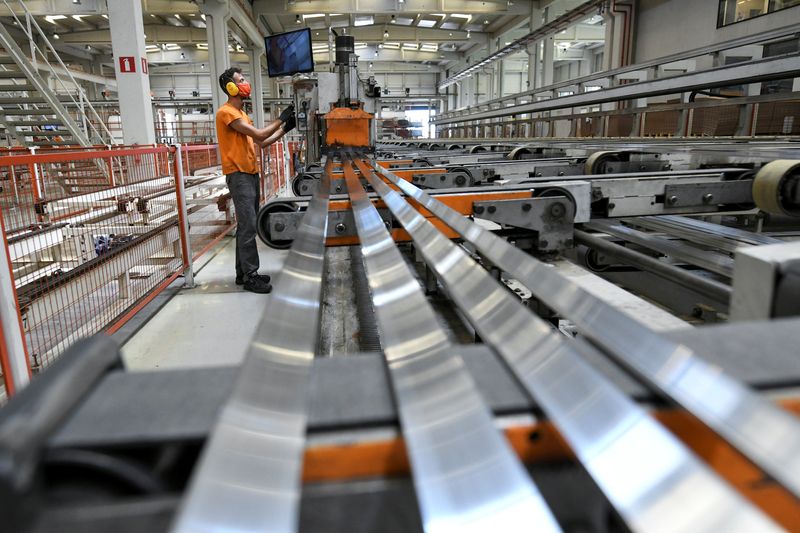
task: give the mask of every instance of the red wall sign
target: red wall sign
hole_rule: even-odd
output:
[[[131,56],[120,56],[119,61],[120,73],[131,73],[136,72],[135,57]]]
[[[147,58],[143,57],[141,59],[142,68],[142,72],[145,74],[148,74],[148,65]]]

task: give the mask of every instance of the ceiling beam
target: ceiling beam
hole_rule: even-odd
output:
[[[380,24],[367,26],[351,27],[346,27],[346,34],[354,37],[357,42],[382,42],[387,41],[416,42],[459,42],[467,39],[467,32],[459,30],[450,30],[435,28],[423,28],[411,26],[391,25]],[[321,42],[328,40],[327,29],[312,30],[312,40]],[[384,31],[388,31],[389,37],[384,39]]]
[[[182,44],[207,43],[207,33],[205,29],[186,26],[177,26],[146,24],[144,28],[147,43],[152,44],[173,43]],[[111,44],[111,35],[109,29],[60,33],[60,39],[61,43],[84,44]]]
[[[155,67],[165,64],[183,64],[185,65],[209,63],[209,55],[207,50],[189,49],[179,51],[174,51],[164,50],[157,52],[152,52],[147,54],[148,64]],[[229,52],[230,61],[232,66],[238,66],[249,65],[249,56],[245,53],[241,52]]]
[[[523,15],[514,17],[498,28],[490,27],[491,38],[501,38],[504,34],[517,29],[524,25],[529,24],[530,16],[525,16]]]
[[[25,6],[32,14],[38,16],[55,15],[92,14],[108,14],[107,4],[106,0],[82,0],[77,4],[70,0],[24,0]],[[187,14],[200,14],[196,3],[187,1],[161,0],[140,0],[142,3],[143,13],[162,15]],[[12,11],[19,15],[24,13],[21,7],[12,2],[10,5],[0,4],[0,16],[10,16]]]
[[[281,33],[285,31],[282,25],[278,16],[274,14],[263,14],[262,16],[266,21],[272,33]]]
[[[458,54],[451,52],[444,52],[440,51],[432,52],[413,50],[379,48],[375,45],[355,50],[360,62],[391,61],[408,61],[417,62],[428,61],[437,63],[444,60],[450,60],[458,58]],[[316,64],[328,63],[329,57],[327,50],[314,53],[314,60]]]
[[[409,14],[413,16],[419,14],[452,13],[477,14],[497,14],[530,15],[531,0],[515,0],[511,2],[504,0],[406,0],[402,2],[395,0],[373,0],[366,2],[359,0],[306,0],[287,3],[283,1],[271,0],[254,0],[253,9],[255,14],[269,13],[282,14],[340,13],[347,14]]]
[[[252,47],[263,52],[265,47],[264,40],[264,36],[261,31],[257,26],[256,21],[258,17],[251,11],[246,10],[240,2],[233,0],[228,0],[231,11],[231,20],[241,28],[250,40]]]

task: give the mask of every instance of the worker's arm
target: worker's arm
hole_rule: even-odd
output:
[[[283,122],[279,119],[276,119],[263,128],[258,129],[249,124],[241,119],[236,119],[229,124],[231,128],[240,133],[247,135],[260,142],[274,134],[279,129]]]
[[[278,130],[274,133],[268,137],[261,141],[258,141],[258,143],[261,148],[265,148],[278,140],[284,136],[288,132],[282,128],[278,128]]]
[[[261,148],[265,148],[278,140],[291,130],[296,126],[296,121],[295,116],[292,112],[288,117],[286,121],[277,129],[277,131],[265,139],[258,142],[258,143]]]

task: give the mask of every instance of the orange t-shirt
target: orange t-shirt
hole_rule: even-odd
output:
[[[252,121],[245,112],[226,102],[216,113],[216,127],[219,149],[221,155],[223,175],[238,172],[256,174],[257,170],[254,142],[252,138],[233,129],[230,124],[238,118],[253,126]]]

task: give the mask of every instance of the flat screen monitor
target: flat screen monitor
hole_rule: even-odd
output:
[[[274,35],[265,38],[265,43],[269,77],[285,76],[305,72],[310,72],[314,70],[310,28],[305,28],[300,30]]]

